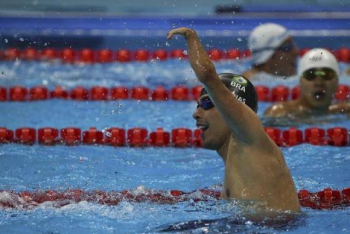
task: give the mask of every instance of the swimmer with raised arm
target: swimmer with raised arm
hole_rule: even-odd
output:
[[[241,76],[227,73],[217,74],[215,66],[208,56],[195,31],[188,28],[179,28],[169,31],[167,38],[172,39],[174,35],[181,35],[186,39],[188,46],[188,53],[190,64],[198,79],[204,86],[198,101],[198,106],[193,114],[197,127],[201,129],[204,148],[216,150],[223,160],[225,165],[225,176],[222,193],[222,198],[233,198],[239,200],[263,202],[265,210],[299,212],[300,206],[294,183],[281,151],[266,133],[256,113],[257,109],[257,96],[254,88],[250,81]]]

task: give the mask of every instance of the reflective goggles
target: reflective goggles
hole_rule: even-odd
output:
[[[313,81],[314,80],[318,77],[320,77],[324,80],[326,80],[328,81],[333,79],[337,77],[337,75],[335,71],[329,68],[313,69],[315,68],[307,70],[306,71],[302,73],[302,77],[309,81]]]
[[[214,104],[213,103],[208,96],[206,96],[202,98],[198,101],[200,102],[197,102],[197,110],[200,107],[205,110],[208,110],[214,107]]]

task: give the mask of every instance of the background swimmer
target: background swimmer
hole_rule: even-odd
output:
[[[262,78],[267,75],[270,76],[291,76],[296,74],[296,70],[298,54],[298,50],[293,39],[287,29],[280,25],[273,23],[265,23],[253,29],[248,39],[248,47],[252,53],[253,64],[252,68],[243,72],[243,76],[249,79],[255,79]]]
[[[286,117],[290,116],[310,118],[312,116],[316,116],[332,114],[346,114],[350,113],[350,102],[333,103],[333,99],[334,95],[337,90],[339,82],[339,66],[337,60],[331,52],[321,48],[316,48],[309,51],[303,56],[299,62],[298,72],[300,79],[300,86],[301,90],[300,97],[296,100],[280,102],[269,107],[264,113],[265,117]]]

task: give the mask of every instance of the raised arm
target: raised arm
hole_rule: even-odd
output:
[[[253,139],[260,142],[265,136],[260,135],[261,131],[257,131],[258,128],[262,129],[263,128],[260,121],[255,113],[247,106],[236,99],[220,80],[216,72],[215,66],[209,57],[206,51],[203,47],[197,34],[194,30],[187,28],[172,29],[168,34],[168,39],[171,39],[175,35],[181,35],[186,39],[188,46],[188,54],[190,63],[199,81],[203,83],[211,99],[224,118],[230,128],[238,139],[237,140],[247,141],[251,142]]]

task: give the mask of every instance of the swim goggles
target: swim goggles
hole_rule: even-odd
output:
[[[311,68],[313,69],[309,69],[302,73],[302,78],[303,76],[306,80],[311,81],[315,80],[317,77],[321,77],[323,80],[327,80],[328,81],[333,79],[337,77],[337,75],[335,71],[329,68],[323,68],[319,69]]]
[[[198,101],[200,102],[197,102],[197,110],[200,107],[205,110],[208,110],[214,107],[214,104],[213,103],[208,96],[206,96],[202,98]]]

